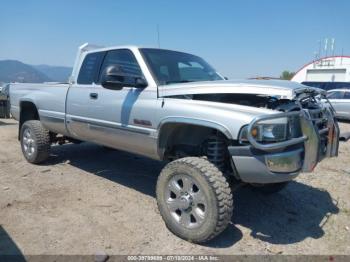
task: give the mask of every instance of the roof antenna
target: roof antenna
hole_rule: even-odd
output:
[[[157,34],[158,48],[160,48],[160,37],[159,24],[157,24]]]

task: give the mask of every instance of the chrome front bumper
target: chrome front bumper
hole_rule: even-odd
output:
[[[250,183],[274,183],[288,181],[294,178],[301,172],[311,172],[322,159],[326,157],[333,157],[338,155],[339,137],[339,127],[330,108],[326,107],[322,109],[308,110],[260,116],[256,118],[249,124],[247,138],[251,145],[245,146],[232,146],[228,148],[232,158],[236,174],[242,181]],[[282,142],[263,144],[258,142],[252,137],[251,132],[252,128],[258,123],[265,120],[297,116],[300,121],[300,127],[303,135]],[[323,123],[321,128],[319,128],[319,123]],[[323,117],[313,117],[321,115]]]
[[[235,172],[239,179],[247,183],[259,183],[263,184],[268,183],[275,183],[287,181],[294,179],[300,172],[302,168],[303,156],[303,148],[294,149],[287,152],[273,153],[257,150],[250,146],[233,146],[228,148],[234,164]]]

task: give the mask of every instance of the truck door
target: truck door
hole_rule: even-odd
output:
[[[66,118],[67,128],[71,136],[78,139],[86,141],[90,141],[92,136],[88,121],[93,115],[91,104],[94,98],[93,95],[96,91],[95,83],[98,76],[100,67],[106,52],[94,52],[86,55],[84,60],[81,66],[77,81],[69,88],[66,100]]]
[[[75,127],[70,128],[78,136],[82,135],[86,140],[119,149],[152,157],[156,157],[156,137],[155,114],[157,97],[156,90],[146,88],[142,89],[133,87],[125,87],[120,90],[112,90],[101,87],[101,76],[106,68],[111,65],[119,65],[125,72],[142,77],[143,73],[132,51],[128,49],[118,49],[109,51],[103,55],[102,62],[98,63],[100,58],[99,55],[96,59],[96,64],[100,64],[97,76],[94,73],[94,79],[92,84],[87,87],[82,85],[77,84],[77,88],[69,94],[68,101],[69,109],[74,109],[75,112],[79,112],[79,119],[73,117],[72,121]],[[84,62],[81,70],[84,70]],[[69,114],[73,110],[68,110]]]

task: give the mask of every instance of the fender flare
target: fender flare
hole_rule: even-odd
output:
[[[157,144],[157,148],[158,154],[161,160],[163,158],[163,154],[160,151],[160,140],[163,126],[167,124],[184,124],[200,126],[215,129],[219,131],[225,135],[229,140],[233,140],[233,138],[230,131],[229,130],[226,126],[213,121],[202,119],[195,118],[179,117],[169,117],[162,119],[159,124],[157,129],[158,131]]]

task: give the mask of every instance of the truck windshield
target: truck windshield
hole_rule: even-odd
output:
[[[200,57],[185,53],[175,51],[147,48],[142,48],[140,50],[156,81],[160,85],[166,85],[176,83],[182,83],[200,81],[206,81],[223,80],[223,78],[206,62]]]

